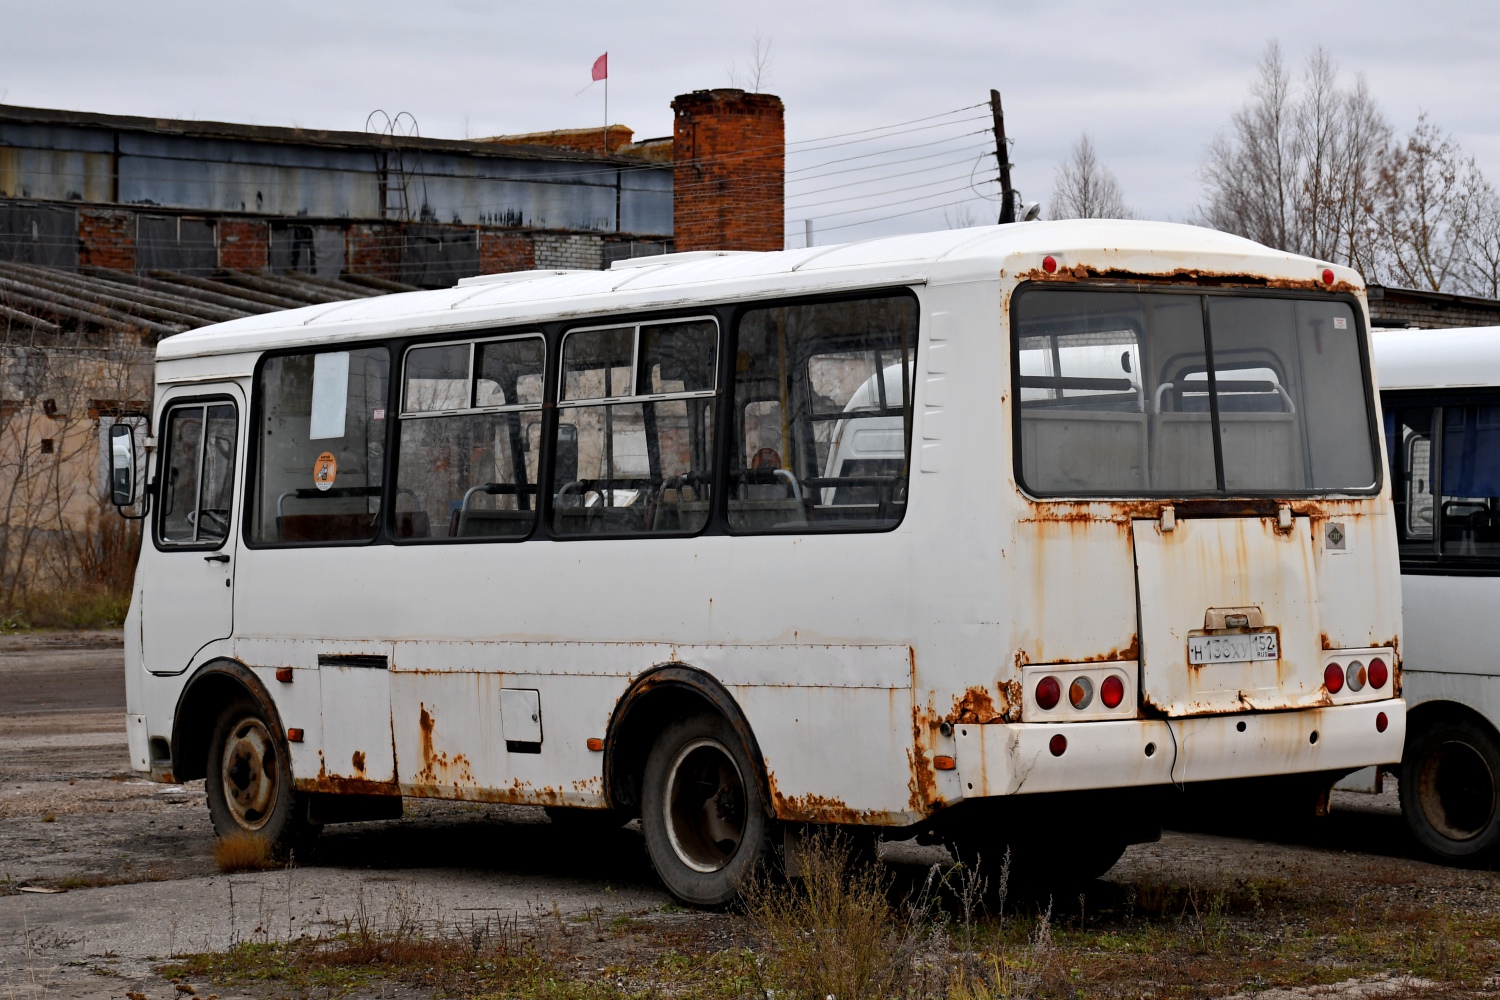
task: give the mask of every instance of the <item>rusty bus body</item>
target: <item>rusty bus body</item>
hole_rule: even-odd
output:
[[[1403,695],[1411,711],[1399,785],[1403,814],[1416,839],[1435,854],[1450,861],[1473,862],[1500,848],[1500,676],[1488,647],[1488,615],[1500,600],[1500,409],[1500,327],[1443,330],[1377,330],[1372,337],[1385,421],[1396,531],[1401,560],[1405,631]]]
[[[1239,239],[1185,226],[1114,222],[1029,223],[763,254],[679,254],[602,272],[528,272],[468,279],[457,287],[269,314],[178,335],[160,347],[152,442],[159,454],[178,413],[184,436],[216,421],[222,499],[178,525],[190,544],[164,544],[162,511],[180,478],[154,459],[152,539],[143,548],[127,627],[129,730],[133,766],[158,776],[203,777],[214,718],[226,698],[249,699],[266,724],[254,739],[289,752],[290,775],[318,818],[338,818],[332,795],[398,803],[400,795],[638,812],[653,731],[677,710],[634,711],[668,689],[722,714],[749,749],[756,775],[744,775],[772,820],[903,829],[959,814],[963,803],[1281,774],[1336,774],[1399,757],[1406,714],[1399,698],[1400,590],[1358,275]],[[496,336],[538,335],[546,396],[523,401],[519,380],[506,400],[555,489],[484,484],[503,498],[490,520],[542,508],[522,535],[418,545],[414,533],[463,535],[477,486],[443,508],[423,499],[422,479],[391,468],[403,377],[437,401],[448,390],[438,367],[413,374],[424,345],[447,345],[449,356],[479,358]],[[696,394],[679,379],[673,414],[715,407],[712,426],[726,428],[698,481],[689,474],[623,489],[575,473],[597,462],[594,419],[574,406],[557,354],[577,331],[611,326],[624,358],[655,350],[647,324],[677,320],[671,336],[708,338],[721,362]],[[1347,383],[1365,406],[1312,444],[1274,361],[1255,360],[1252,380],[1177,361],[1176,385],[1144,370],[1152,349],[1141,324],[1220,319],[1236,302],[1336,313],[1292,334],[1309,361],[1340,349]],[[792,470],[788,398],[822,377],[825,385],[879,391],[882,416],[865,421],[896,452],[841,481],[824,454]],[[786,375],[788,325],[840,301],[874,302],[882,324],[912,317],[862,371]],[[331,432],[381,434],[385,443],[268,471],[255,464],[278,435],[306,433],[317,452],[318,385],[347,386],[388,364],[388,396],[360,413],[339,401]],[[1053,309],[1062,319],[1037,320],[1054,362],[1072,349],[1067,300],[1048,293],[1130,296],[1140,320],[1099,319],[1083,336],[1080,359],[1117,365],[1116,377],[1070,376],[1019,341],[1033,338],[1024,309]],[[367,497],[369,538],[340,544],[295,544],[286,510],[318,508],[316,486]],[[1288,489],[1236,488],[1224,476],[1249,465],[1312,467],[1312,455],[1352,455],[1348,484]],[[588,518],[673,507],[671,537],[558,537],[581,508]],[[887,513],[877,530],[813,531],[836,495]],[[1112,476],[1199,483],[1185,490],[1104,486],[1069,495],[1069,479],[1107,465]],[[639,421],[623,404],[599,418],[638,422],[602,434],[616,463],[644,456]],[[298,374],[314,387],[293,423],[277,423],[275,384]],[[1355,660],[1389,663],[1380,688],[1324,682]],[[782,387],[731,411],[739,377]],[[301,476],[256,501],[257,477]],[[1020,449],[1046,491],[1022,483]]]

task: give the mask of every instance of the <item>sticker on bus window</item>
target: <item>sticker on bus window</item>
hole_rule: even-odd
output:
[[[1333,325],[1335,329],[1341,329],[1339,330],[1347,329],[1347,318],[1343,317],[1333,317]]]
[[[337,458],[330,452],[325,451],[319,455],[315,463],[313,477],[316,488],[321,491],[325,491],[331,488],[336,480],[337,472]]]
[[[315,354],[309,440],[345,437],[350,357],[349,351]]]

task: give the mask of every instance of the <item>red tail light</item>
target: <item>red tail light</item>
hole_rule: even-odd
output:
[[[1061,697],[1061,687],[1059,681],[1054,676],[1046,676],[1039,681],[1035,690],[1035,698],[1039,707],[1044,710],[1051,710],[1057,705]]]
[[[1330,693],[1337,693],[1344,687],[1344,672],[1337,663],[1330,663],[1326,666],[1324,676],[1325,686]]]
[[[1046,273],[1051,274],[1056,272],[1058,268],[1058,264],[1056,260],[1053,256],[1048,255],[1044,257],[1042,264],[1043,269]]]
[[[1376,721],[1376,725],[1377,731],[1382,733],[1385,732],[1388,727],[1388,719],[1386,713],[1381,712],[1377,714]]]
[[[1325,284],[1332,285],[1335,279],[1335,275],[1333,271],[1325,268],[1322,273],[1322,279]]]
[[[1067,750],[1067,739],[1063,734],[1059,733],[1051,737],[1049,744],[1049,750],[1053,756],[1060,756]]]
[[[1124,683],[1118,675],[1111,674],[1102,681],[1100,688],[1100,695],[1102,703],[1108,708],[1112,709],[1117,707],[1121,704],[1124,694]]]
[[[1368,665],[1367,676],[1369,685],[1375,689],[1383,688],[1389,678],[1388,667],[1381,658],[1373,658]]]

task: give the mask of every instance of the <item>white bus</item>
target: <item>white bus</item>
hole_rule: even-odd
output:
[[[1500,668],[1493,662],[1487,639],[1489,615],[1500,606],[1500,327],[1427,331],[1376,331],[1374,338],[1400,552],[1405,613],[1403,694],[1411,709],[1398,785],[1404,817],[1418,843],[1451,861],[1476,861],[1495,854],[1500,838]]]
[[[1151,789],[1253,776],[1314,774],[1324,786],[1351,769],[1398,760],[1406,722],[1398,690],[1399,574],[1357,274],[1202,229],[1156,223],[1056,222],[952,231],[774,253],[687,253],[616,263],[611,271],[518,273],[468,278],[457,287],[259,315],[162,341],[143,501],[150,514],[127,631],[130,748],[136,769],[179,780],[205,777],[215,828],[286,842],[333,820],[399,815],[403,796],[530,804],[639,820],[662,882],[687,903],[718,905],[778,841],[809,823],[932,837],[997,858],[1004,844],[1064,877],[1093,877],[1157,829]],[[131,436],[120,429],[117,500],[136,501]]]

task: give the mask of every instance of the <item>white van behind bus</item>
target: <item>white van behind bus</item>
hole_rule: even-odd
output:
[[[1075,221],[978,228],[772,253],[696,253],[617,262],[611,271],[490,274],[450,288],[257,316],[169,338],[160,343],[146,495],[149,517],[127,628],[128,729],[134,767],[161,777],[206,778],[214,827],[285,844],[335,820],[399,815],[403,796],[506,802],[641,820],[647,848],[666,886],[687,903],[722,905],[783,834],[809,823],[944,839],[964,853],[1014,851],[1028,870],[1081,879],[1107,871],[1128,844],[1156,836],[1158,792],[1185,783],[1292,774],[1325,791],[1344,772],[1398,760],[1406,723],[1399,685],[1400,584],[1361,280],[1355,272],[1202,229],[1160,223]],[[129,430],[121,428],[118,499],[136,501]]]
[[[1494,854],[1500,843],[1500,673],[1491,626],[1500,607],[1500,327],[1470,329],[1375,331],[1373,338],[1382,401],[1400,555],[1404,604],[1403,693],[1410,710],[1399,784],[1403,815],[1419,844],[1450,861],[1475,861]]]

